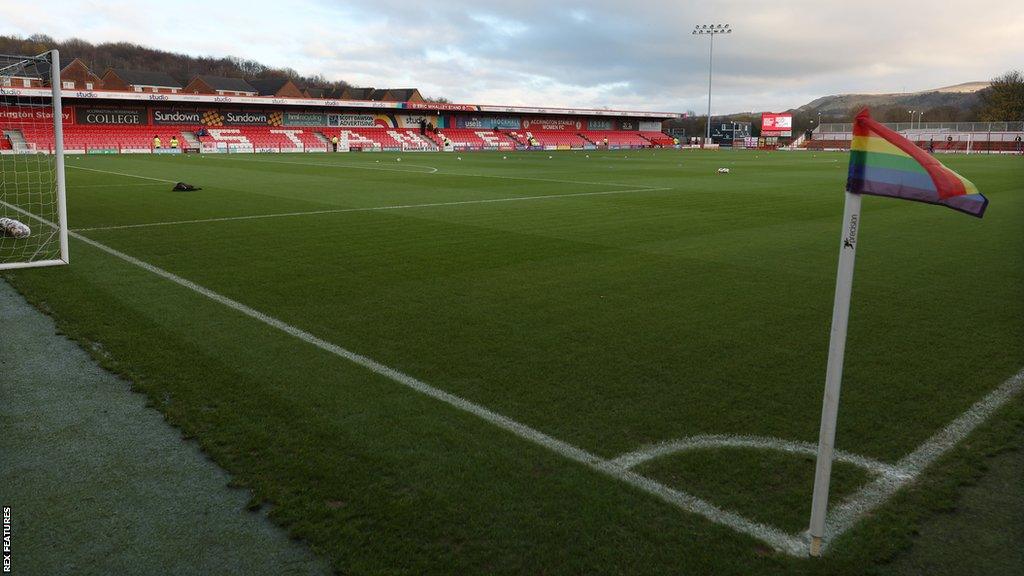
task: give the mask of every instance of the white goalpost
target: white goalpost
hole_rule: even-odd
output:
[[[68,233],[64,166],[63,115],[61,100],[60,62],[58,52],[54,50],[37,56],[0,55],[0,178],[0,270],[9,269],[69,264]]]

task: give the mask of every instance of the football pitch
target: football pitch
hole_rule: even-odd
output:
[[[5,277],[109,369],[130,379],[172,423],[253,493],[253,505],[272,504],[271,517],[346,573],[857,573],[905,548],[921,515],[948,506],[951,487],[969,476],[964,461],[1005,441],[1005,433],[1024,421],[1024,159],[1004,156],[950,156],[941,160],[977,185],[992,203],[982,221],[939,207],[874,197],[864,199],[831,492],[828,551],[821,561],[804,558],[837,261],[847,154],[741,151],[628,151],[525,153],[323,154],[67,157],[71,266],[6,273]],[[199,192],[171,192],[177,180],[203,187]]]

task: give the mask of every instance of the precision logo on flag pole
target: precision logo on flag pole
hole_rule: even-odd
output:
[[[871,118],[868,110],[864,109],[856,117],[854,122],[847,190],[854,193],[893,197],[945,206],[978,217],[982,217],[989,202],[971,182],[945,166],[930,154],[897,133]]]
[[[843,369],[854,267],[858,238],[862,194],[886,196],[942,205],[981,218],[989,202],[972,183],[947,168],[916,145],[871,118],[866,108],[855,119],[843,220],[828,356],[809,530],[811,556],[820,556],[824,550],[825,523]]]

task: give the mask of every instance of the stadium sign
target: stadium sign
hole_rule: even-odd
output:
[[[328,126],[328,121],[327,114],[320,113],[294,112],[285,112],[283,118],[283,124],[286,126]]]
[[[374,115],[366,114],[328,114],[328,125],[334,127],[372,127],[376,126],[376,119]]]
[[[260,111],[247,112],[235,111],[222,111],[211,108],[201,108],[199,109],[154,109],[152,115],[154,125],[171,125],[178,124],[195,125],[199,124],[210,127],[229,126],[278,126],[283,124],[283,112],[273,112],[269,113]]]
[[[550,118],[527,118],[522,120],[522,128],[526,130],[533,129],[549,131],[552,130],[578,131],[583,129],[583,122],[578,119]]]
[[[520,128],[520,120],[515,117],[506,116],[496,117],[458,116],[455,120],[456,128],[465,129],[507,129],[516,130]]]
[[[442,127],[444,117],[439,116],[418,114],[419,115],[396,115],[395,118],[394,126],[401,128],[411,128],[418,129],[423,125],[428,125],[438,127]]]
[[[407,102],[402,103],[404,108],[416,110],[421,110],[426,109],[444,111],[478,111],[479,107],[474,105],[431,102]]]
[[[250,112],[228,111],[223,114],[223,125],[230,125],[254,126],[271,124],[270,118],[267,113],[261,112]]]
[[[180,124],[202,124],[203,112],[196,110],[153,109],[153,123],[157,125]]]
[[[788,137],[792,136],[792,114],[784,113],[763,113],[762,117],[761,136],[781,136]]]
[[[147,116],[145,108],[131,109],[108,109],[85,107],[78,107],[74,109],[77,124],[102,124],[125,125],[143,125],[147,124]]]
[[[614,129],[613,121],[609,119],[589,119],[587,122],[587,129],[594,131],[609,131]]]
[[[52,122],[53,113],[51,108],[12,106],[0,106],[0,120],[17,124],[23,122],[38,122],[43,121]],[[64,107],[62,114],[62,123],[67,124],[72,123],[72,116],[73,110],[69,107]]]

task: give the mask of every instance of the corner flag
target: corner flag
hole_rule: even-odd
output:
[[[822,553],[829,488],[848,322],[853,273],[860,220],[861,194],[893,197],[941,205],[981,218],[989,202],[972,183],[947,168],[913,143],[871,118],[866,108],[855,117],[840,246],[840,251],[831,328],[825,390],[820,427],[810,525],[810,554],[817,557]]]
[[[868,110],[864,109],[856,117],[854,122],[847,190],[854,193],[887,196],[941,205],[981,218],[989,202],[971,182],[945,166],[931,155],[897,133],[871,118]]]

